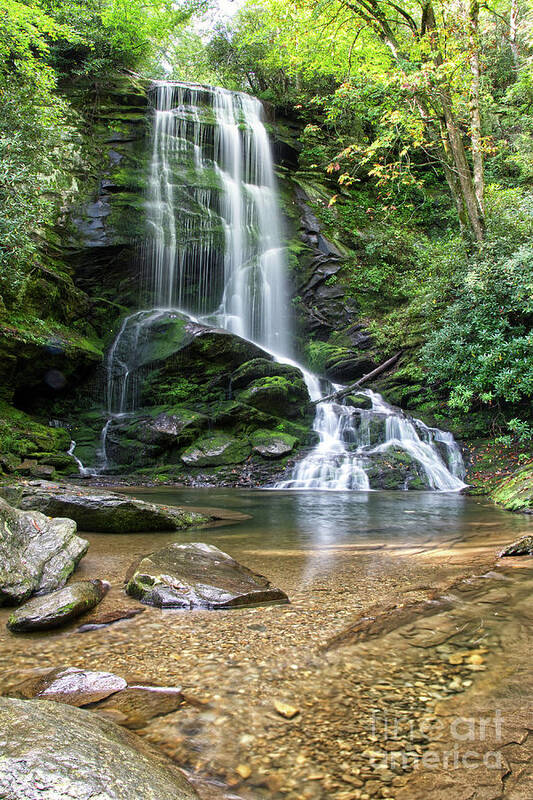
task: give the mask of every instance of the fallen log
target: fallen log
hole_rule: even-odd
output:
[[[328,402],[334,400],[341,399],[362,385],[380,374],[395,363],[399,358],[402,352],[402,350],[370,372],[363,376],[355,382],[344,388],[322,398],[318,400],[312,401],[312,405],[316,405],[323,402]]]

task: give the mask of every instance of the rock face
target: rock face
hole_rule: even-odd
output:
[[[21,511],[11,507],[8,503],[0,498],[0,603],[18,603],[28,598],[31,594],[49,592],[63,586],[88,548],[88,542],[76,535],[76,523],[70,519],[51,519],[43,514],[35,511]]]
[[[180,530],[196,525],[205,524],[211,520],[208,516],[178,508],[168,507],[146,502],[116,493],[94,490],[82,490],[78,488],[43,482],[35,482],[16,488],[0,487],[0,492],[5,495],[20,508],[25,510],[34,509],[42,512],[50,516],[65,515],[75,520],[80,529],[94,532],[113,533],[128,533],[144,531],[165,531]]]
[[[196,792],[170,761],[149,749],[140,738],[91,712],[70,706],[39,700],[23,700],[0,698],[0,734],[2,757],[0,761],[0,796],[14,800],[55,800],[59,798],[76,798],[80,800],[130,800],[135,797],[145,800],[199,800]]]
[[[525,536],[520,539],[512,543],[503,549],[499,554],[500,557],[521,556],[533,556],[533,536]]]
[[[36,597],[28,601],[13,612],[8,619],[7,626],[12,632],[28,632],[44,630],[62,626],[95,607],[105,595],[110,585],[98,580],[77,582],[42,597]]]
[[[302,372],[296,367],[275,362],[270,354],[253,344],[230,332],[203,326],[176,312],[162,313],[146,323],[134,366],[139,393],[139,404],[134,414],[112,421],[107,430],[106,449],[109,471],[119,473],[137,470],[158,481],[187,481],[189,477],[203,482],[205,470],[216,471],[217,482],[239,478],[243,474],[259,474],[276,468],[270,456],[252,448],[250,437],[257,430],[275,430],[295,437],[294,449],[313,440],[311,428],[314,415]],[[75,453],[88,467],[96,465],[103,421],[101,412],[89,411],[72,424],[72,438],[77,442]],[[131,337],[126,326],[118,345],[117,359],[122,345],[126,350]],[[235,465],[246,463],[246,467],[235,469]]]
[[[144,558],[138,565],[127,585],[126,592],[144,603],[165,608],[203,608],[218,609],[273,602],[287,603],[288,599],[285,593],[273,587],[266,578],[251,571],[214,546],[202,543],[173,544]]]

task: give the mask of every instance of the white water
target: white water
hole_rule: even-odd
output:
[[[153,306],[125,317],[107,357],[106,420],[102,431],[99,458],[102,472],[109,467],[107,440],[111,425],[132,413],[137,403],[140,357],[143,341],[153,325],[177,312],[201,323],[224,328],[261,346],[279,361],[301,368],[312,400],[317,400],[332,390],[329,384],[321,391],[320,379],[293,361],[287,280],[288,268],[271,149],[264,121],[262,104],[256,98],[219,88],[158,81],[153,90],[154,112],[152,150],[146,208],[149,233],[146,279]],[[419,464],[429,488],[453,492],[462,488],[462,458],[451,434],[429,428],[402,415],[375,393],[365,392],[372,399],[372,411],[362,412],[338,403],[318,403],[314,425],[320,443],[295,468],[290,479],[278,484],[276,488],[304,489],[369,490],[367,471],[372,456],[394,447],[408,453]],[[368,437],[368,419],[374,413],[385,419],[383,441],[371,447]],[[435,444],[440,443],[446,463]]]

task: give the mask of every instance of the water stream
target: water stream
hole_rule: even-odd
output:
[[[144,345],[154,325],[177,314],[206,325],[223,328],[262,347],[279,361],[297,366],[302,370],[312,401],[329,394],[332,385],[309,372],[294,360],[287,280],[288,266],[272,153],[260,101],[248,95],[219,88],[173,82],[155,82],[152,92],[153,130],[146,211],[149,234],[146,251],[146,285],[153,304],[125,318],[107,356],[106,420],[102,431],[98,470],[104,473],[108,469],[107,434],[114,421],[121,421],[136,409],[141,368],[149,366],[143,358]],[[451,434],[428,427],[387,404],[379,395],[366,391],[372,408],[365,410],[334,402],[318,403],[314,425],[320,443],[294,469],[292,476],[275,487],[285,489],[369,490],[371,461],[385,453],[401,451],[411,457],[426,488],[454,492],[464,487],[462,456]],[[369,431],[377,421],[384,422],[378,438]]]

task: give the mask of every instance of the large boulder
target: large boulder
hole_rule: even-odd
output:
[[[253,450],[265,458],[272,459],[280,458],[289,454],[293,451],[298,442],[297,438],[289,434],[275,431],[263,430],[257,430],[252,434],[251,439]]]
[[[223,432],[218,432],[198,440],[181,454],[181,459],[185,465],[198,467],[209,466],[218,466],[242,463],[250,455],[251,447],[248,440],[237,438]]]
[[[122,533],[182,530],[195,525],[205,524],[211,520],[209,516],[176,507],[163,506],[138,500],[129,496],[102,490],[87,490],[76,487],[44,482],[32,482],[18,487],[0,487],[0,494],[6,496],[20,508],[25,510],[36,509],[50,516],[65,515],[76,521],[80,529],[93,532],[114,533]]]
[[[277,362],[263,358],[257,358],[246,362],[239,367],[232,375],[231,383],[232,389],[240,389],[249,385],[254,381],[261,378],[280,376],[295,381],[301,381],[303,376],[301,370],[294,366]]]
[[[307,388],[302,376],[290,380],[287,376],[275,375],[276,376],[259,378],[252,382],[250,386],[239,393],[238,400],[260,410],[283,418],[294,419],[307,416],[310,411],[310,400]]]
[[[34,597],[12,612],[8,619],[7,626],[11,631],[16,633],[46,630],[62,626],[70,622],[96,606],[103,599],[110,585],[100,580],[76,582],[42,597]]]
[[[72,519],[52,518],[36,511],[21,511],[12,507],[4,500],[0,498],[0,603],[20,603],[33,594],[50,592],[64,585],[88,549],[88,542],[76,535],[76,524]]]
[[[351,350],[339,348],[338,352],[326,361],[325,368],[326,376],[332,381],[336,383],[349,383],[361,378],[376,368],[377,364],[368,353],[360,354]]]
[[[70,797],[79,800],[130,800],[135,797],[145,800],[198,800],[198,795],[175,766],[163,756],[151,750],[140,738],[94,713],[71,706],[40,700],[23,700],[0,697],[0,796],[12,800],[65,800]]]
[[[430,488],[427,475],[421,464],[408,453],[402,449],[391,446],[381,452],[374,453],[366,469],[371,489],[394,490],[424,490]]]
[[[214,546],[202,543],[179,544],[175,543],[144,558],[135,569],[126,589],[129,594],[144,603],[165,608],[207,608],[211,609],[228,608],[274,602],[287,603],[288,599],[284,592],[272,586],[265,577],[253,572]]]
[[[146,417],[134,423],[134,433],[139,440],[148,444],[157,445],[165,449],[190,443],[208,423],[208,419],[203,415],[184,408],[177,408],[170,410],[162,411],[154,417]]]

